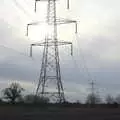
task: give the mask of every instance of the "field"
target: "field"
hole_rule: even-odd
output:
[[[1,107],[0,108],[0,120],[120,120],[120,108],[88,108],[57,108],[41,109],[33,107],[15,107],[10,106],[8,107],[3,106]]]

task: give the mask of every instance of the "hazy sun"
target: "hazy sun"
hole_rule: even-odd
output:
[[[45,23],[41,23],[41,24],[33,26],[30,26],[29,29],[29,38],[33,41],[40,41],[44,40],[46,36],[48,36],[52,34],[52,26],[49,25]]]

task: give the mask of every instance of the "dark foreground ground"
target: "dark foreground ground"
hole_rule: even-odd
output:
[[[2,107],[4,106],[0,107],[0,120],[120,120],[120,108],[109,108],[111,109],[103,108],[104,109],[100,108],[60,108],[62,109],[54,108],[50,108],[46,110],[44,109],[35,108],[15,107]]]

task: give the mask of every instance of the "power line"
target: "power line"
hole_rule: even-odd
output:
[[[22,12],[23,10],[23,13],[29,17],[31,17],[31,15],[23,8],[25,7],[23,7],[15,0],[12,1],[15,3],[16,7],[20,9]]]
[[[84,73],[84,69],[82,68],[82,66],[79,67],[79,65],[78,65],[77,61],[76,61],[74,56],[72,56],[72,60],[73,60],[73,62],[75,69],[77,69],[78,75],[80,73],[80,68],[81,68],[81,70],[83,70]],[[85,78],[85,76],[83,74],[81,74]],[[80,65],[81,65],[81,64]]]
[[[86,63],[87,63],[84,56],[82,52],[82,50],[79,45],[79,40],[75,40],[77,41],[77,46],[79,50],[78,49],[78,54],[82,59],[84,63],[83,62],[83,66],[84,72],[85,70],[89,79],[88,80],[88,81],[91,80],[89,81],[93,80],[93,78],[90,73]],[[81,52],[79,52],[80,49]],[[77,37],[78,37],[78,36],[77,35]]]
[[[30,59],[33,60],[32,58],[25,54],[16,50],[12,48],[7,47],[3,45],[0,45],[0,47],[11,50],[19,54],[20,55],[21,55]]]
[[[79,44],[79,40],[76,41],[78,42],[77,45],[81,52],[81,56],[83,60],[84,64],[83,62],[84,68],[84,69],[87,73],[88,79],[89,77],[88,81],[90,81],[91,89],[91,93],[92,95],[96,93],[94,92],[99,92],[97,91],[96,91],[95,84],[96,86],[95,80],[96,82],[96,76],[94,75],[95,76],[91,75],[91,72],[90,74],[89,70],[87,66],[85,58],[81,48],[80,48]],[[80,57],[80,53],[78,49],[78,54]],[[99,93],[97,93],[97,94],[98,94]]]

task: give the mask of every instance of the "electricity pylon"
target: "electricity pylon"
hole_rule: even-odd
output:
[[[91,95],[94,96],[95,94],[95,82],[92,80],[90,84],[91,86]]]
[[[57,18],[56,11],[56,1],[58,0],[35,0],[35,13],[36,11],[36,6],[37,2],[43,1],[47,2],[47,16],[46,23],[49,27],[50,25],[50,33],[47,34],[47,36],[45,36],[45,38],[44,42],[40,43],[36,43],[32,44],[31,43],[30,56],[32,56],[32,47],[35,46],[44,46],[44,48],[42,60],[40,75],[39,80],[36,91],[36,95],[38,96],[45,97],[49,95],[49,97],[55,97],[56,102],[60,102],[61,103],[65,101],[64,90],[63,85],[61,79],[60,63],[59,58],[59,51],[58,46],[65,45],[71,45],[71,55],[73,54],[72,51],[72,42],[70,42],[62,41],[58,40],[57,35],[57,27],[58,25],[74,23],[75,25],[75,33],[77,33],[77,21],[73,20]],[[42,22],[38,21],[40,22],[29,23],[27,26],[27,36],[28,34],[29,26],[33,25],[37,25]],[[69,10],[69,0],[67,0],[67,7]],[[52,86],[49,85],[53,84],[52,85]]]

